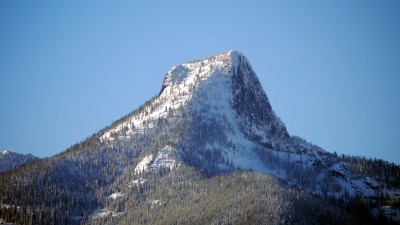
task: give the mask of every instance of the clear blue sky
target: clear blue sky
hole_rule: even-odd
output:
[[[173,65],[209,56],[230,49],[239,50],[247,56],[260,79],[275,111],[286,125],[290,134],[299,136],[332,152],[380,158],[400,164],[400,13],[400,1],[203,1],[94,1],[0,1],[0,149],[8,149],[23,153],[32,153],[39,156],[51,156],[64,150],[94,133],[131,111],[159,92],[164,75]]]

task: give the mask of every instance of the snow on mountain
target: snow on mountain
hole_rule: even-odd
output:
[[[0,172],[4,172],[21,166],[30,162],[37,160],[38,158],[30,154],[22,154],[7,150],[5,150],[0,153]]]
[[[140,177],[139,179],[131,181],[129,185],[128,186],[129,188],[141,185],[147,182],[147,179]]]
[[[123,135],[128,135],[137,132],[142,132],[146,126],[150,128],[154,125],[152,121],[159,118],[165,118],[169,112],[186,104],[193,96],[193,91],[199,84],[201,80],[206,80],[214,73],[212,73],[215,68],[223,69],[225,72],[230,63],[224,63],[230,56],[233,51],[229,51],[217,56],[200,61],[196,61],[189,63],[174,66],[165,76],[162,88],[160,93],[151,106],[147,106],[141,113],[132,116],[126,120],[126,123],[121,124],[104,133],[100,140],[114,139],[113,134],[120,132],[122,129],[126,129]]]
[[[228,177],[239,177],[224,174],[236,170],[244,170],[273,175],[279,189],[289,189],[288,184],[296,188],[285,193],[296,193],[296,199],[306,192],[321,197],[316,199],[335,199],[344,204],[360,199],[369,204],[374,213],[399,216],[400,209],[396,208],[400,195],[398,176],[398,167],[380,162],[374,162],[357,158],[347,159],[328,152],[298,137],[289,135],[283,122],[276,116],[260,83],[247,58],[239,51],[228,51],[202,60],[192,61],[174,66],[166,74],[159,94],[131,113],[86,140],[75,145],[63,153],[41,161],[36,165],[27,165],[26,170],[17,170],[13,173],[0,173],[3,194],[2,205],[23,205],[27,209],[23,218],[37,218],[37,224],[45,224],[56,220],[51,215],[59,215],[58,223],[77,224],[84,220],[89,223],[115,222],[112,217],[130,222],[131,216],[144,215],[172,205],[174,211],[182,199],[177,202],[174,193],[186,193],[189,198],[200,198],[194,201],[186,201],[183,205],[198,204],[201,198],[199,190],[213,190],[215,186],[230,191],[232,184],[221,182]],[[0,172],[27,163],[33,156],[3,151],[0,155]],[[271,202],[277,189],[272,189],[254,193]],[[244,187],[240,181],[235,188],[247,194],[246,188],[255,185],[245,181]],[[279,207],[288,209],[294,197],[285,200],[281,198]],[[18,210],[8,210],[5,215],[12,219],[17,218]],[[202,179],[199,189],[192,186],[197,178]],[[222,197],[228,199],[240,192],[236,191]],[[257,189],[265,184],[254,178]],[[40,212],[42,216],[33,217],[31,212]],[[15,182],[7,182],[12,175]],[[239,199],[231,205],[244,202]],[[63,196],[61,201],[53,196]],[[219,186],[223,183],[230,184],[225,187]],[[247,213],[241,209],[238,215]],[[215,178],[213,186],[208,185]],[[253,173],[241,171],[248,175]],[[138,224],[146,222],[138,220]]]
[[[115,192],[117,193],[114,193],[107,197],[109,199],[116,200],[116,199],[124,196],[124,193],[120,192]]]
[[[125,123],[120,124],[104,133],[100,140],[114,139],[113,134],[120,132],[124,129],[124,135],[128,135],[137,132],[143,132],[144,128],[147,127],[151,128],[153,125],[153,120],[160,118],[164,118],[168,116],[170,112],[184,105],[191,100],[199,84],[208,80],[218,74],[222,76],[227,76],[237,61],[236,57],[242,54],[235,51],[228,51],[219,55],[202,60],[196,61],[174,66],[165,76],[162,88],[158,97],[154,100],[152,104],[144,108],[141,113],[133,115],[129,118],[127,118]],[[231,91],[227,89],[226,91]]]
[[[140,110],[130,115],[122,121],[103,132],[99,140],[103,142],[128,139],[136,133],[151,132],[158,119],[168,118],[171,123],[175,123],[182,118],[178,110],[185,109],[196,121],[193,126],[202,122],[204,130],[196,130],[191,132],[209,133],[216,132],[215,136],[209,136],[201,146],[187,145],[202,151],[195,150],[175,151],[176,146],[167,146],[155,154],[148,154],[141,159],[135,169],[135,174],[158,170],[164,168],[174,169],[182,158],[196,158],[197,165],[204,168],[212,162],[218,171],[229,171],[237,168],[272,174],[282,178],[297,186],[321,196],[323,192],[333,196],[339,196],[347,193],[352,196],[359,194],[370,197],[375,196],[379,183],[374,179],[357,174],[337,158],[317,146],[311,144],[298,137],[291,137],[288,133],[284,124],[275,114],[261,85],[247,58],[240,52],[231,50],[202,60],[197,60],[174,66],[165,76],[160,93]],[[307,179],[299,177],[301,173],[313,173]],[[190,140],[188,132],[185,142],[193,142],[197,140]],[[329,185],[319,185],[327,180],[329,180]],[[214,159],[207,159],[207,155],[214,155]],[[216,156],[221,159],[216,160]]]
[[[388,208],[382,200],[384,195],[398,202],[400,194],[395,167],[382,167],[355,160],[357,164],[352,163],[298,137],[289,135],[284,124],[275,114],[267,96],[249,62],[243,54],[237,51],[228,51],[202,60],[192,61],[174,66],[166,74],[159,94],[131,113],[84,141],[75,145],[62,154],[44,161],[34,168],[38,176],[32,176],[32,180],[26,179],[31,171],[22,171],[18,179],[19,189],[2,182],[7,188],[7,196],[13,196],[15,192],[25,193],[29,189],[32,195],[40,196],[44,195],[55,196],[65,192],[70,215],[62,215],[77,223],[86,215],[96,223],[104,218],[129,216],[129,204],[152,210],[168,205],[163,191],[158,192],[158,183],[173,184],[171,178],[178,180],[177,185],[191,186],[185,179],[198,176],[208,178],[238,169],[273,175],[288,184],[324,199],[336,199],[346,203],[353,199],[362,198],[382,213],[391,214],[400,211],[395,207]],[[5,164],[9,168],[28,162],[21,156],[12,156],[11,152],[5,151],[0,156],[0,172]],[[383,174],[390,170],[392,176],[382,178],[376,173],[364,173],[370,168],[380,168]],[[29,204],[38,204],[43,199],[37,198]],[[15,199],[6,199],[6,204],[13,203]],[[27,183],[37,188],[25,189]],[[65,207],[61,204],[50,202],[49,204]],[[59,212],[65,212],[63,208],[59,208]],[[361,166],[356,170],[354,165]],[[4,175],[3,180],[9,179]]]
[[[112,140],[116,137],[121,138],[126,138],[136,132],[142,132],[147,128],[151,129],[156,119],[166,117],[180,107],[189,107],[201,116],[212,117],[222,123],[226,123],[228,128],[227,133],[228,141],[236,144],[233,152],[231,147],[221,149],[225,157],[238,168],[249,169],[262,172],[267,170],[255,154],[249,150],[254,144],[247,136],[251,135],[253,139],[259,139],[264,144],[273,147],[277,144],[268,139],[272,130],[279,130],[279,136],[288,137],[286,130],[278,118],[274,115],[263,90],[247,59],[238,51],[228,51],[206,59],[174,66],[166,75],[159,96],[155,98],[151,105],[146,106],[142,112],[133,115],[122,123],[105,132],[101,137],[101,141]],[[261,95],[259,103],[267,106],[256,110],[239,108],[243,105],[239,102],[249,100],[246,90],[256,90],[248,95],[257,100],[256,95]],[[243,110],[254,111],[260,110],[257,115],[251,114],[253,117],[257,116],[267,118],[261,123],[250,119]],[[149,156],[137,166],[137,171],[144,169],[153,156]],[[215,148],[211,142],[206,148]],[[269,122],[275,127],[264,126]],[[238,98],[243,94],[246,98]],[[241,78],[236,78],[238,72]],[[245,129],[248,125],[251,129]],[[240,117],[238,122],[238,114]]]
[[[174,168],[179,166],[180,165],[179,160],[179,151],[175,149],[168,145],[162,149],[155,155],[149,155],[143,158],[137,165],[135,169],[135,174],[138,174],[146,172],[150,170],[151,171],[155,171],[159,170],[163,168],[174,169]]]
[[[116,212],[106,209],[108,208],[105,208],[97,210],[92,214],[88,216],[92,219],[98,219],[104,217],[110,216],[111,215],[113,217],[117,217],[122,215],[124,213],[122,212]]]

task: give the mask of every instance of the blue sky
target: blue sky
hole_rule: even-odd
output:
[[[0,1],[0,149],[8,149],[23,153],[32,153],[42,157],[58,154],[133,110],[159,92],[164,75],[173,65],[196,59],[200,59],[230,49],[239,50],[248,57],[264,88],[276,113],[286,125],[290,134],[299,136],[332,152],[379,158],[400,164],[400,100],[400,1],[206,1],[182,1]]]

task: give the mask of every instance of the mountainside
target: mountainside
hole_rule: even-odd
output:
[[[215,56],[174,66],[165,76],[160,93],[134,111],[87,139],[56,156],[0,175],[0,187],[4,194],[0,196],[0,220],[31,224],[178,224],[231,223],[246,224],[262,223],[269,224],[346,224],[391,223],[393,219],[399,221],[400,169],[397,165],[377,160],[368,160],[359,157],[337,156],[288,133],[284,124],[275,114],[261,85],[247,58],[238,51],[228,51]]]
[[[21,166],[28,163],[40,159],[30,154],[21,154],[14,152],[6,150],[5,150],[0,153],[0,172],[4,172]]]

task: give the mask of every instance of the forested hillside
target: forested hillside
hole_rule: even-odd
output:
[[[237,51],[228,51],[202,60],[198,60],[175,66],[166,74],[160,93],[137,109],[100,131],[56,156],[30,163],[11,171],[0,173],[0,221],[21,224],[395,224],[400,222],[399,198],[400,194],[399,165],[378,160],[369,160],[361,157],[339,156],[288,133],[285,125],[274,112],[256,75],[246,57]]]

